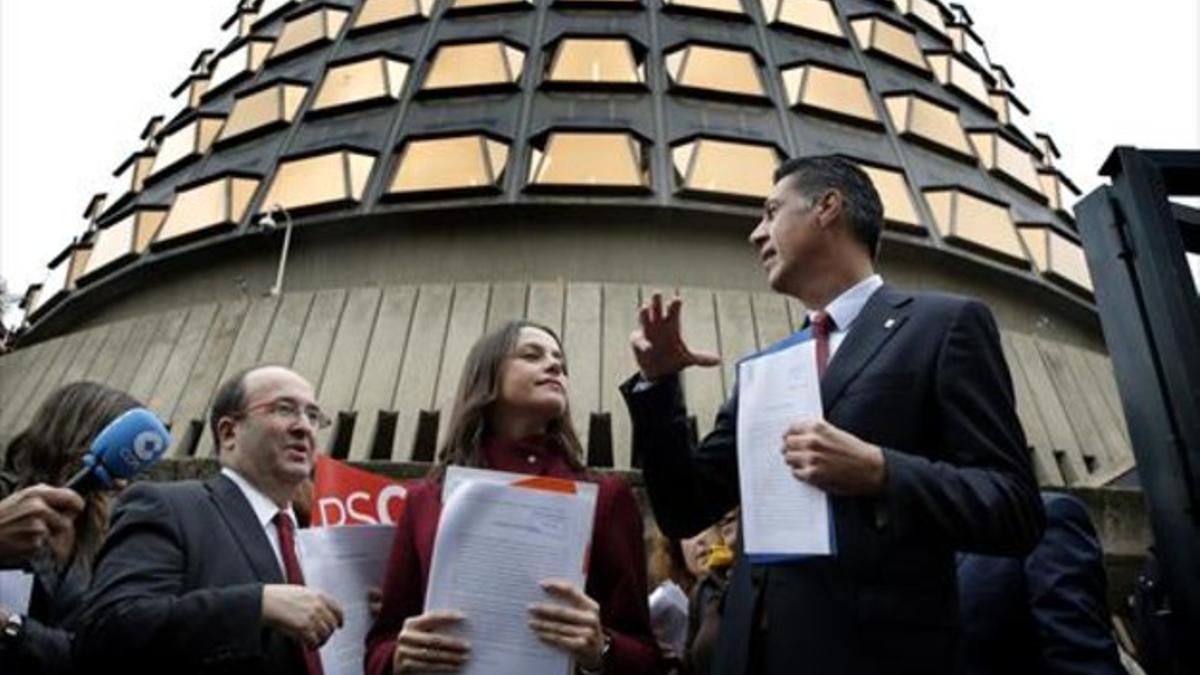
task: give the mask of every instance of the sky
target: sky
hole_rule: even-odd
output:
[[[20,293],[44,277],[47,262],[87,226],[81,215],[93,194],[107,189],[113,169],[141,145],[138,136],[147,120],[158,113],[171,117],[181,107],[168,96],[183,81],[195,56],[204,48],[219,48],[229,39],[219,30],[238,0],[5,0],[0,1],[0,276],[8,279],[10,291]],[[1031,109],[1033,126],[1052,135],[1063,154],[1060,165],[1086,194],[1101,183],[1097,170],[1114,145],[1125,144],[1146,148],[1199,148],[1200,140],[1200,4],[1195,0],[1151,0],[1093,3],[1041,0],[963,0],[994,62],[1007,67],[1019,97]]]

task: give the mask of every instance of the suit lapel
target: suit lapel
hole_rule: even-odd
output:
[[[821,382],[821,392],[824,411],[828,415],[847,386],[877,352],[901,327],[907,319],[906,306],[913,298],[884,285],[871,296],[853,323],[849,332],[838,348]]]
[[[250,504],[237,485],[226,476],[218,475],[207,483],[219,512],[237,541],[259,580],[265,583],[283,583],[284,579],[271,545]]]

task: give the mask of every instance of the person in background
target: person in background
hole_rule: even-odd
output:
[[[99,490],[82,497],[71,490],[48,487],[63,484],[82,467],[82,459],[101,430],[116,417],[141,404],[127,394],[93,382],[73,382],[51,393],[38,409],[28,427],[12,440],[6,452],[0,491],[12,492],[0,505],[0,542],[0,562],[29,569],[35,577],[28,614],[16,608],[0,606],[0,671],[6,675],[63,674],[75,672],[71,658],[72,628],[80,613],[96,554],[106,532],[112,492]],[[17,538],[5,534],[5,530],[19,532]]]
[[[690,596],[690,603],[685,671],[690,675],[707,675],[713,671],[713,656],[718,639],[726,595],[733,566],[735,562],[734,553],[738,538],[738,510],[734,509],[728,513],[717,523],[692,540],[703,537],[703,550],[697,551],[698,564],[704,571]]]
[[[958,586],[965,641],[967,675],[1000,675],[1025,672],[1032,675],[1126,675],[1113,637],[1106,600],[1107,589],[1102,552],[1094,526],[1083,503],[1069,494],[1045,492],[1042,496],[1046,514],[1046,532],[1035,549],[1024,558],[963,554],[958,556]]]
[[[488,334],[475,343],[466,360],[437,463],[426,480],[408,489],[405,517],[399,520],[383,590],[383,608],[367,637],[366,671],[368,675],[434,670],[455,671],[471,658],[470,645],[445,633],[445,629],[469,617],[450,611],[422,612],[441,507],[441,481],[447,466],[464,466],[596,482],[598,493],[586,586],[582,589],[562,581],[543,581],[548,602],[535,605],[526,619],[534,633],[547,644],[568,651],[574,658],[578,672],[632,675],[657,672],[661,659],[649,621],[642,517],[631,490],[622,479],[592,475],[583,464],[581,446],[572,426],[568,402],[568,380],[562,345],[553,330],[527,321],[514,321]]]

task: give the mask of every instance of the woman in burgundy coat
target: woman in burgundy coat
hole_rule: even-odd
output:
[[[547,601],[533,606],[526,619],[531,630],[544,642],[572,653],[579,673],[619,673],[623,675],[658,672],[660,657],[648,618],[646,568],[641,515],[630,488],[619,478],[598,477],[588,472],[581,459],[581,447],[570,420],[567,396],[567,374],[561,345],[553,330],[532,323],[515,321],[487,335],[474,345],[464,365],[445,444],[429,477],[408,491],[405,514],[398,523],[384,586],[382,609],[367,638],[366,675],[427,671],[455,671],[471,658],[469,645],[444,630],[466,617],[451,611],[422,612],[441,505],[441,479],[447,466],[455,465],[597,482],[598,494],[586,588],[549,580],[543,583]]]

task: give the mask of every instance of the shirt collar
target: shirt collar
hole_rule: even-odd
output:
[[[837,331],[847,331],[869,299],[883,284],[883,280],[879,274],[873,274],[844,291],[825,307],[825,311],[832,317]],[[815,312],[809,312],[810,321]]]
[[[272,523],[275,516],[281,509],[273,500],[268,497],[237,471],[225,465],[221,470],[222,475],[226,476],[238,487],[249,503],[260,525],[265,528]],[[284,510],[291,519],[294,527],[298,524],[290,502]]]

